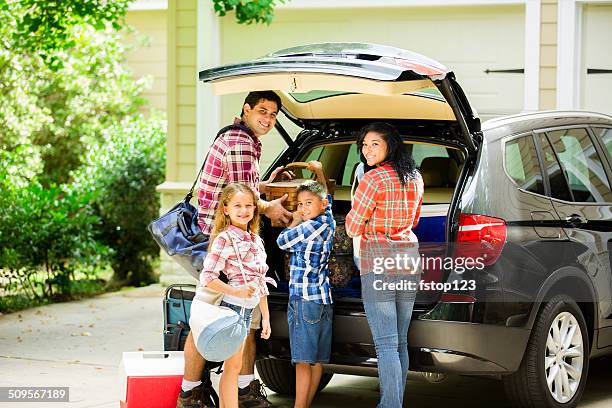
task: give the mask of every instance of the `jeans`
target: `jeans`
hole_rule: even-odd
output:
[[[408,330],[416,295],[416,286],[412,286],[408,288],[391,290],[383,286],[381,282],[396,283],[401,281],[413,283],[406,285],[417,285],[419,281],[418,275],[379,275],[371,273],[362,276],[362,297],[368,323],[374,340],[378,363],[380,390],[380,399],[377,408],[397,408],[402,407],[405,387],[409,365],[407,338]]]
[[[300,363],[308,363],[312,364],[321,363],[328,363],[330,358],[332,335],[333,304],[320,304],[300,298],[290,298],[287,311],[291,352],[291,361],[293,364]]]
[[[251,323],[252,317],[252,313],[254,309],[244,308],[244,307],[222,301],[221,300],[220,306],[226,307],[231,309],[235,311],[241,318],[244,323],[244,326],[249,329]],[[247,330],[247,336],[248,332]]]

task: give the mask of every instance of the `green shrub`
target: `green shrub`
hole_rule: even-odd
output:
[[[111,264],[114,272],[113,279],[116,285],[126,285],[140,286],[151,283],[157,280],[153,272],[152,263],[159,255],[159,248],[149,235],[146,226],[159,215],[159,197],[155,189],[164,180],[165,156],[166,123],[159,114],[155,114],[150,118],[145,118],[141,115],[133,116],[110,128],[105,132],[103,142],[91,148],[84,161],[86,165],[74,174],[74,189],[84,194],[91,194],[96,211],[102,220],[102,224],[98,238],[112,249]]]
[[[24,186],[14,186],[8,177],[1,177],[6,169],[0,172],[1,181],[0,186],[0,280],[3,290],[9,293],[22,293],[33,299],[47,298],[57,300],[72,298],[71,283],[76,271],[93,274],[102,263],[109,250],[95,240],[95,230],[100,221],[99,217],[94,214],[87,195],[74,193],[56,185],[45,189],[34,179]]]

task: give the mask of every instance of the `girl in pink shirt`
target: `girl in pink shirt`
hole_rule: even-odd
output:
[[[263,240],[258,236],[259,224],[259,213],[257,205],[257,194],[248,186],[241,183],[232,183],[223,189],[215,215],[209,250],[200,277],[201,284],[224,294],[221,305],[235,310],[240,314],[242,308],[245,308],[244,316],[247,320],[246,327],[250,327],[250,321],[253,309],[259,304],[262,316],[262,338],[269,339],[271,332],[267,299],[268,291],[266,283],[276,284],[271,278],[265,277],[268,269]],[[220,380],[220,402],[223,407],[238,407],[238,377],[242,364],[243,344],[237,352],[224,362],[224,370]],[[227,276],[228,284],[222,282],[219,278],[221,271]]]

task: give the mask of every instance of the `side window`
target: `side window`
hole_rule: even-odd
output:
[[[590,138],[586,129],[579,128],[548,132],[548,138],[558,158],[575,202],[612,202],[612,192],[600,158]]]
[[[544,195],[544,188],[543,179],[537,156],[533,137],[531,135],[511,140],[505,144],[505,168],[508,175],[522,189]]]
[[[411,152],[412,156],[415,161],[417,167],[420,168],[422,163],[425,158],[432,157],[442,157],[447,158],[449,157],[447,149],[445,147],[418,143],[415,143],[411,145],[408,145],[412,147]]]
[[[608,128],[594,128],[595,133],[599,136],[604,146],[608,153],[608,157],[611,161],[611,166],[612,164],[612,129]]]
[[[320,161],[323,152],[324,146],[318,146],[309,152],[307,156],[301,159],[301,161],[308,162],[314,160]],[[304,169],[294,170],[296,177],[301,178],[312,178],[313,174],[309,171]]]
[[[326,176],[337,181],[336,186],[350,186],[350,183],[344,183],[346,173],[349,171],[346,163],[350,151],[355,148],[353,143],[335,143],[316,147],[300,160],[306,162],[313,160],[317,160],[322,163]],[[315,176],[309,171],[300,169],[295,171],[297,178],[312,178]],[[357,155],[357,161],[360,159]]]
[[[548,140],[545,134],[540,134],[540,146],[542,151],[544,164],[544,170],[548,177],[551,190],[551,197],[567,201],[572,201],[572,197],[570,193],[569,188],[566,181],[558,161]]]
[[[360,157],[356,143],[352,143],[349,149],[345,167],[343,172],[341,185],[346,186],[351,186],[353,181],[354,174],[357,164],[360,163]]]

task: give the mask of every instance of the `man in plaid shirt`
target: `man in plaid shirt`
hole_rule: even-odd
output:
[[[294,219],[290,226],[281,232],[277,240],[280,249],[291,251],[289,293],[289,302],[287,311],[292,361],[296,366],[296,408],[309,407],[317,390],[323,370],[322,363],[330,362],[333,310],[328,265],[336,225],[331,210],[332,201],[331,196],[327,194],[323,185],[326,181],[320,162],[310,161],[307,168],[316,174],[321,183],[311,180],[306,181],[298,187],[298,209],[293,215]]]
[[[231,183],[238,182],[245,183],[259,193],[260,185],[259,163],[262,145],[259,139],[275,127],[277,113],[281,107],[281,99],[273,91],[256,91],[248,94],[245,100],[240,118],[236,118],[233,124],[222,129],[218,133],[205,160],[199,184],[198,199],[198,223],[204,235],[210,235],[212,229],[214,216],[223,188]],[[239,378],[239,403],[241,407],[255,408],[270,407],[270,403],[261,392],[261,385],[254,375],[256,349],[254,333],[261,323],[261,313],[257,307],[253,312],[253,318],[243,354],[243,366]],[[176,408],[195,406],[206,400],[204,387],[200,379],[206,362],[196,349],[191,332],[186,341],[184,350],[185,368],[183,381]],[[281,205],[288,195],[269,202],[259,199],[258,204],[259,211],[274,221],[288,222],[292,215]],[[284,169],[278,168],[272,172],[271,180]]]

